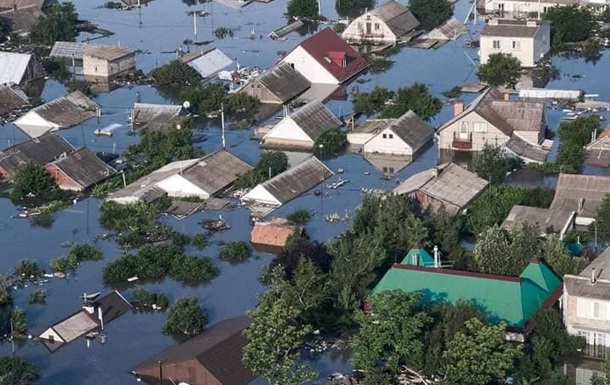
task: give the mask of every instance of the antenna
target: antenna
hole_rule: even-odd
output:
[[[103,333],[104,325],[102,309],[101,307],[98,307],[98,318],[100,322],[100,328]]]
[[[224,149],[226,148],[225,131],[224,109],[224,105],[222,102],[221,104],[221,120],[222,138],[222,148]]]

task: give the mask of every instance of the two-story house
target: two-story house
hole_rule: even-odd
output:
[[[538,61],[546,57],[550,50],[550,23],[546,21],[526,20],[505,20],[491,19],[484,28],[481,34],[480,41],[480,64],[486,64],[490,55],[498,53],[510,54],[519,59],[522,67],[535,67]]]
[[[505,17],[509,16],[518,17],[525,17],[531,14],[542,14],[552,7],[570,6],[574,5],[579,6],[588,2],[585,0],[541,0],[537,1],[523,0],[489,0],[484,2],[484,9],[485,13],[496,13]]]
[[[562,300],[564,319],[567,330],[570,334],[582,336],[588,341],[584,354],[590,357],[605,358],[610,344],[610,248],[608,248],[578,275],[565,275],[564,280],[564,294]]]

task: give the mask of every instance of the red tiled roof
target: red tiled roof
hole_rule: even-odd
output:
[[[305,50],[314,58],[341,83],[347,81],[365,70],[369,65],[365,58],[344,41],[332,28],[326,28],[305,40],[299,45]],[[347,66],[343,67],[341,62],[345,56]]]
[[[253,244],[274,246],[280,247],[284,247],[290,237],[296,232],[302,232],[302,227],[269,222],[264,223],[262,222],[256,222],[251,233],[251,241]]]

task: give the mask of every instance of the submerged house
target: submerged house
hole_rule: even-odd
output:
[[[353,79],[358,75],[367,69],[369,65],[366,59],[348,44],[331,28],[327,28],[320,31],[303,41],[285,56],[280,61],[289,64],[300,73],[311,83],[332,84],[336,85],[343,84]]]
[[[133,130],[137,131],[144,130],[151,130],[156,131],[165,129],[174,128],[180,121],[182,117],[188,115],[188,111],[179,105],[167,105],[143,103],[135,103],[130,116],[131,123]]]
[[[57,2],[56,0],[0,0],[0,18],[6,18],[10,23],[12,32],[22,36],[27,36],[32,27],[35,25],[39,18],[45,16],[45,11],[48,7]]]
[[[342,34],[343,39],[355,43],[368,43],[395,44],[400,42],[409,41],[413,36],[413,32],[421,25],[408,8],[396,1],[391,0],[374,9],[366,12],[352,21]]]
[[[107,199],[122,204],[134,203],[139,201],[150,202],[166,194],[170,197],[177,197],[181,198],[196,197],[200,199],[207,199],[229,188],[238,177],[252,169],[250,165],[225,150],[219,150],[200,158],[173,162],[141,178],[122,189],[108,195]]]
[[[115,174],[117,171],[103,161],[93,152],[85,147],[81,148],[66,154],[62,154],[59,158],[45,165],[45,168],[51,179],[60,189],[81,192]]]
[[[312,84],[288,63],[280,63],[255,78],[238,91],[258,99],[261,103],[274,104],[286,104],[307,90]]]
[[[137,366],[132,372],[136,377],[152,384],[167,383],[198,385],[245,385],[256,377],[242,362],[243,349],[247,342],[243,332],[251,323],[249,318],[243,316],[218,322],[198,335],[151,357]]]
[[[215,76],[219,72],[229,66],[233,62],[224,52],[217,48],[212,48],[197,50],[180,57],[180,61],[197,71],[202,78],[207,79]]]
[[[72,127],[80,124],[98,115],[99,111],[99,106],[92,100],[79,91],[75,91],[65,96],[54,100],[32,109],[13,123],[29,136],[35,138],[40,136],[46,133]]]
[[[64,138],[56,134],[49,133],[12,146],[0,152],[0,177],[7,179],[12,178],[21,167],[30,162],[32,162],[42,166],[74,150],[74,147],[67,142]]]
[[[458,214],[479,196],[488,187],[489,182],[479,177],[475,174],[453,163],[438,166],[432,169],[415,174],[403,182],[392,191],[397,194],[407,194],[418,203],[419,207],[424,208],[439,209],[437,208],[444,207],[448,214],[454,216]]]
[[[268,222],[262,222],[258,221],[254,223],[254,226],[251,232],[251,243],[256,246],[267,246],[279,248],[283,248],[291,237],[296,234],[300,235],[303,231],[303,226],[297,226],[289,224],[288,221],[277,218]]]
[[[82,62],[86,51],[92,44],[83,42],[56,41],[53,46],[49,55],[51,57],[64,60],[71,65],[73,64],[75,65],[82,66]]]
[[[27,95],[22,91],[16,87],[12,86],[4,85],[0,85],[0,118],[4,117],[10,114],[11,112],[29,107],[30,105]]]
[[[7,52],[0,52],[0,85],[9,85],[24,86],[28,83],[44,77],[45,73],[40,63],[35,59],[34,55],[30,54]]]
[[[442,41],[451,41],[455,40],[465,33],[468,32],[468,28],[460,21],[454,18],[451,18],[439,26],[435,28],[429,32],[425,35],[425,39],[430,39]]]
[[[532,317],[541,309],[553,306],[560,298],[563,292],[562,280],[542,261],[534,259],[528,264],[519,277],[506,276],[458,270],[442,267],[438,257],[432,258],[426,253],[416,249],[411,251],[401,262],[393,265],[374,288],[372,293],[377,293],[390,290],[401,290],[405,292],[420,292],[424,295],[421,301],[425,304],[443,301],[455,303],[461,301],[468,302],[481,309],[492,323],[505,322],[509,328],[508,339],[523,341],[525,336],[533,327]]]
[[[85,77],[107,81],[136,69],[136,64],[135,51],[124,47],[116,46],[88,45],[83,55],[83,73]]]
[[[337,129],[343,124],[325,105],[317,100],[313,100],[292,114],[285,117],[278,123],[263,137],[262,142],[265,147],[272,148],[280,148],[302,150],[312,150],[315,142],[323,133],[331,129]]]

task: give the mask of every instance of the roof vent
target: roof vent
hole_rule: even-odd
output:
[[[595,269],[596,268],[592,268],[591,273],[591,283],[594,284],[596,283],[597,279]]]

